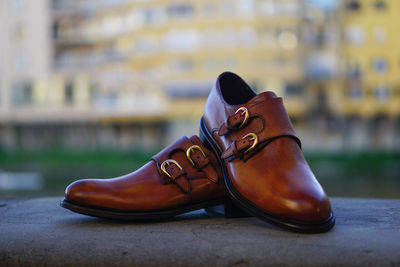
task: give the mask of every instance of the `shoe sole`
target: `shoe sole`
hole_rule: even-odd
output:
[[[265,221],[292,231],[304,233],[319,233],[328,231],[335,225],[335,217],[332,211],[330,215],[326,220],[318,223],[306,223],[285,218],[280,217],[266,212],[256,206],[238,192],[233,185],[229,176],[225,162],[221,158],[222,150],[213,138],[204,123],[203,117],[200,121],[200,131],[199,135],[204,144],[208,147],[212,149],[217,156],[220,165],[223,172],[223,176],[225,184],[230,196],[234,200],[235,204],[248,213]]]
[[[210,207],[222,204],[225,202],[225,199],[217,199],[189,205],[177,208],[165,210],[145,211],[123,211],[82,205],[80,204],[74,203],[66,199],[65,199],[60,202],[60,206],[74,212],[86,215],[108,219],[128,221],[147,221],[164,220],[169,219],[177,215],[196,210],[202,209],[206,209]]]

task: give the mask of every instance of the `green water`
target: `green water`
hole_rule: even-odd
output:
[[[0,190],[0,197],[25,197],[48,196],[62,196],[65,188],[70,183],[81,178],[105,178],[119,176],[135,170],[147,162],[156,151],[139,152],[101,151],[56,151],[26,152],[21,151],[10,153],[0,152],[0,170],[11,172],[35,172],[41,174],[44,180],[44,187],[39,190]],[[400,198],[400,152],[392,153],[360,152],[349,154],[315,153],[306,153],[306,157],[311,167],[322,185],[330,196],[357,197]]]

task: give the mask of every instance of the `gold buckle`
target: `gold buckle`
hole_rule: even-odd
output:
[[[168,159],[164,161],[161,165],[161,167],[160,167],[163,172],[170,178],[172,178],[172,177],[167,171],[165,168],[167,166],[171,164],[175,164],[181,171],[182,169],[182,168],[178,162],[172,159]]]
[[[201,148],[201,147],[197,145],[193,145],[186,150],[186,155],[189,160],[194,167],[195,165],[193,161],[190,156],[190,154],[193,150],[197,150],[196,149],[200,151],[205,158],[206,156],[204,152]]]
[[[258,136],[254,133],[249,133],[247,134],[241,138],[244,139],[250,136],[250,141],[254,141],[252,145],[244,152],[245,154],[252,150],[258,143]]]
[[[236,110],[235,114],[236,114],[240,111],[241,111],[243,112],[239,115],[242,116],[243,116],[244,113],[245,117],[243,121],[239,127],[240,128],[242,128],[247,122],[249,118],[249,114],[248,109],[244,107],[240,107],[240,108]]]

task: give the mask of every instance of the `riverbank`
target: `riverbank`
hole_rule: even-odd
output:
[[[0,190],[0,197],[28,197],[57,196],[62,195],[66,185],[77,179],[84,178],[105,178],[119,176],[135,170],[147,162],[156,151],[77,151],[54,150],[50,151],[29,152],[25,151],[0,152],[0,171],[14,173],[26,172],[41,175],[43,185],[35,190]],[[400,164],[400,152],[376,152],[360,151],[362,152],[349,153],[306,152],[305,155],[315,174],[330,196],[349,197],[394,198],[400,198]]]

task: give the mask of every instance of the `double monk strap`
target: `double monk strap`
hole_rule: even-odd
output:
[[[192,189],[190,181],[194,179],[206,178],[214,183],[218,183],[218,175],[209,158],[210,152],[203,147],[195,144],[186,137],[182,137],[172,146],[171,146],[151,158],[157,163],[160,176],[164,184],[175,184],[185,193],[189,193]]]
[[[277,103],[269,103],[267,98],[259,101],[253,104],[239,107],[232,115],[227,118],[226,122],[219,127],[218,134],[220,136],[225,136],[229,137],[233,133],[240,133],[241,136],[231,138],[232,142],[224,152],[222,153],[221,158],[231,161],[236,158],[240,158],[245,161],[262,149],[262,148],[278,138],[292,138],[299,146],[301,149],[301,141],[296,135],[284,108],[280,98]],[[255,130],[257,132],[250,132],[251,124],[252,120],[258,120],[258,124]],[[268,114],[277,114],[281,116],[272,116]],[[275,127],[267,127],[272,125]]]
[[[151,161],[135,172],[119,177],[108,179],[85,179],[76,181],[67,187],[65,197],[61,204],[64,207],[76,212],[93,216],[127,220],[138,220],[165,219],[189,211],[213,206],[224,203],[227,193],[222,181],[222,173],[216,156],[204,146],[198,136],[193,136],[189,138],[183,137],[176,141],[151,158]]]
[[[281,99],[272,92],[265,92],[257,95],[248,84],[235,74],[227,72],[219,76],[208,97],[200,125],[200,130],[203,141],[217,152],[219,161],[224,171],[223,176],[229,195],[237,205],[248,213],[268,222],[296,231],[305,232],[321,232],[329,230],[334,224],[335,220],[329,200],[305,160],[301,150],[301,141],[297,136]]]

